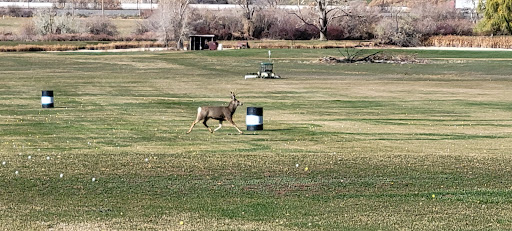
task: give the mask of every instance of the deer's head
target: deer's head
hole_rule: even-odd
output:
[[[232,105],[236,107],[243,105],[243,103],[237,100],[235,95],[232,91],[231,93],[231,98],[232,100],[230,104],[234,104]]]

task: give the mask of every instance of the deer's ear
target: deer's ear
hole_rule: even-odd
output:
[[[231,93],[231,98],[234,99],[235,97],[235,95],[232,91]]]

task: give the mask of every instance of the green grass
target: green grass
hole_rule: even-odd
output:
[[[512,53],[482,52],[385,51],[390,52],[415,52],[419,58],[433,59],[427,64],[325,64],[317,62],[320,57],[339,54],[337,50],[273,50],[275,70],[283,79],[243,79],[244,73],[256,71],[260,62],[267,60],[267,50],[248,49],[217,52],[95,53],[0,53],[0,72],[0,162],[5,161],[0,167],[0,222],[2,229],[13,230],[77,229],[236,230],[490,230],[512,229],[512,178],[510,174],[512,128],[510,91],[512,87],[510,61]],[[245,111],[248,106],[264,107],[264,130],[240,135],[228,124],[212,135],[199,123],[189,135],[185,134],[193,120],[199,105],[227,105],[230,90],[245,104],[233,116],[240,129],[245,127]],[[42,109],[40,103],[41,90],[54,90],[56,109]]]

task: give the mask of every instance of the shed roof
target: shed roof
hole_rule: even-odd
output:
[[[215,35],[191,35],[188,37],[215,37]]]

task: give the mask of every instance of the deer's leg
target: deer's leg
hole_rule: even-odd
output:
[[[200,122],[199,121],[197,118],[192,124],[190,128],[187,133],[188,134],[191,132],[196,123]]]
[[[219,123],[219,127],[215,129],[214,128],[214,132],[218,130],[222,127],[222,120],[220,120]]]
[[[197,123],[201,120],[203,119],[201,115],[201,109],[202,111],[201,107],[197,107],[199,108],[196,110],[198,110],[196,118],[192,124],[190,128],[187,133],[188,135],[191,132],[196,123]]]
[[[232,119],[228,119],[229,122],[237,129],[240,134],[244,134],[243,133],[237,126]]]
[[[213,133],[212,129],[207,125],[207,122],[208,118],[205,118],[203,121],[204,126],[211,132],[209,133]]]

